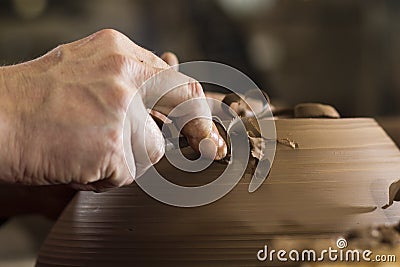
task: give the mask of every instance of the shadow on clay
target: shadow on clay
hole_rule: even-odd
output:
[[[382,209],[386,209],[393,205],[394,201],[400,201],[400,180],[398,180],[390,185],[389,190],[389,203],[383,206]]]

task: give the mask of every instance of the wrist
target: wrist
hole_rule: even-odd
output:
[[[15,118],[16,114],[15,104],[13,106],[13,98],[10,92],[10,88],[8,88],[6,80],[8,67],[1,67],[0,70],[0,181],[5,182],[12,183],[16,181],[15,175],[13,173],[13,166],[16,166],[11,162],[13,161],[12,156],[14,153],[11,148],[15,146],[16,128],[15,126],[16,122]]]
[[[0,181],[11,183],[24,182],[22,158],[24,143],[28,142],[26,132],[26,128],[27,122],[33,123],[33,116],[38,110],[44,99],[43,88],[37,83],[39,74],[35,73],[34,66],[32,66],[30,62],[12,66],[0,67]]]

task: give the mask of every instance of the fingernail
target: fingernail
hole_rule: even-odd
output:
[[[227,153],[227,146],[225,142],[221,136],[220,135],[220,140],[218,141],[220,141],[218,145],[218,158],[219,156],[218,160],[220,160],[226,157]]]
[[[224,158],[227,154],[227,148],[226,144],[224,140],[220,135],[215,125],[213,124],[212,130],[210,134],[211,140],[212,138],[217,147],[217,152],[215,156],[215,160],[220,160]]]

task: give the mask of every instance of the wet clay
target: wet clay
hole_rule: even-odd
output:
[[[312,239],[339,235],[357,227],[398,222],[400,218],[400,204],[396,202],[386,209],[380,208],[388,203],[390,185],[400,179],[400,152],[391,140],[373,119],[284,119],[276,121],[277,138],[293,140],[300,145],[296,149],[278,144],[275,158],[268,178],[260,188],[252,193],[247,192],[251,175],[245,175],[240,182],[229,194],[214,203],[196,208],[181,208],[165,205],[151,198],[135,184],[105,193],[79,192],[62,214],[43,245],[37,263],[39,267],[60,266],[257,266],[267,266],[265,262],[257,261],[256,254],[265,244],[280,244],[283,235],[287,241],[306,237]],[[175,169],[163,159],[156,167],[171,181],[179,184],[193,186],[210,182],[223,172],[226,165],[216,162],[200,173],[187,173]]]

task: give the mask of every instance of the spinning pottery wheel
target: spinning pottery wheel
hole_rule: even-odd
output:
[[[257,253],[264,245],[280,236],[292,239],[303,237],[311,239],[337,235],[354,228],[375,224],[396,223],[400,220],[400,204],[395,203],[384,209],[396,192],[397,188],[389,195],[389,187],[400,179],[400,151],[373,119],[281,119],[276,121],[277,138],[290,138],[300,145],[295,149],[278,144],[275,158],[268,178],[260,188],[252,194],[247,191],[251,176],[247,173],[231,192],[221,199],[208,205],[195,208],[179,208],[160,203],[143,192],[136,184],[101,194],[86,192],[78,193],[62,214],[45,241],[37,261],[37,267],[52,266],[265,266],[267,263],[257,261]],[[207,183],[219,175],[226,166],[216,162],[200,173],[180,172],[163,159],[156,167],[172,181],[179,184],[190,184]]]

